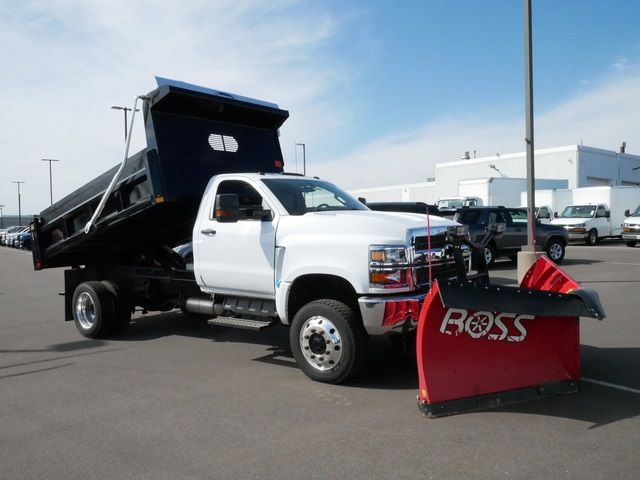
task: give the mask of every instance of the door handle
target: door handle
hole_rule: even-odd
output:
[[[200,231],[202,232],[200,233],[207,235],[215,235],[216,233],[216,231],[212,229],[205,229]]]

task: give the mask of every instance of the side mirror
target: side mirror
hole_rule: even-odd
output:
[[[366,198],[362,197],[358,197],[358,199],[362,204],[366,205],[367,201],[366,203]]]
[[[554,212],[554,218],[559,218],[558,212],[556,212],[558,211]]]
[[[630,215],[630,210],[628,209],[627,208],[624,212],[625,217],[629,217]]]
[[[217,194],[215,202],[215,217],[218,222],[226,222],[228,223],[237,222],[239,217],[239,198],[237,194]]]

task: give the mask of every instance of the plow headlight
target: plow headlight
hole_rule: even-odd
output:
[[[469,234],[469,229],[468,225],[459,225],[457,226],[451,226],[447,227],[447,234],[450,236],[468,236]]]

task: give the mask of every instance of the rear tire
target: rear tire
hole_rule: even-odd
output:
[[[72,301],[72,306],[73,316],[76,327],[81,334],[88,338],[100,338],[109,334],[113,329],[115,322],[115,315],[114,298],[112,294],[102,283],[95,281],[90,281],[79,284],[75,290]]]
[[[566,248],[564,244],[561,240],[552,238],[548,243],[546,248],[546,252],[548,256],[554,263],[559,264],[563,261],[566,252]]]
[[[626,244],[629,247],[633,247],[631,248],[635,247],[636,243],[636,241],[627,241]]]
[[[596,229],[591,229],[588,234],[588,236],[586,240],[586,244],[589,245],[593,245],[597,244],[598,240],[598,233]]]
[[[290,343],[293,354],[299,368],[310,378],[315,381],[334,384],[342,383],[354,377],[361,369],[365,361],[367,337],[358,317],[349,306],[337,300],[321,299],[306,304],[297,312],[291,324],[290,333]]]
[[[114,317],[112,333],[117,334],[123,334],[127,329],[130,323],[132,314],[132,303],[129,296],[123,288],[116,283],[111,281],[102,281],[101,283],[109,292],[112,296],[114,307]]]

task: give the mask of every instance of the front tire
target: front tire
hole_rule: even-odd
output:
[[[334,384],[342,383],[354,377],[361,369],[365,361],[367,337],[358,317],[349,306],[340,301],[328,299],[321,299],[306,304],[297,312],[291,324],[290,335],[290,344],[295,359],[300,369],[310,378],[315,381]]]
[[[596,229],[591,229],[588,234],[588,236],[586,240],[587,245],[595,245],[598,241],[598,233]]]
[[[72,303],[73,316],[76,327],[82,335],[88,338],[100,338],[106,336],[113,330],[115,319],[115,308],[113,295],[109,291],[102,283],[95,281],[90,281],[79,284],[76,288],[73,296]]]
[[[627,241],[626,244],[627,246],[632,248],[635,247],[636,243],[636,241]]]
[[[566,248],[564,244],[561,240],[555,239],[551,239],[546,247],[546,251],[547,255],[554,263],[559,264],[563,261],[566,252]]]
[[[488,267],[492,266],[495,261],[497,255],[495,246],[492,244],[490,244],[485,247],[483,252],[485,260],[487,267]]]

